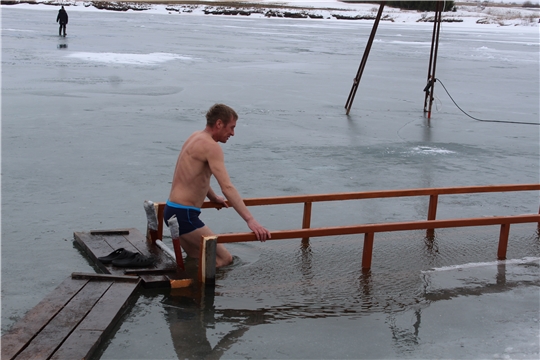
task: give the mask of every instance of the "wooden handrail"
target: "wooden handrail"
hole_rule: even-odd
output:
[[[312,202],[335,201],[352,200],[382,198],[423,196],[426,195],[440,195],[463,194],[478,193],[501,192],[524,191],[540,190],[540,183],[535,184],[501,185],[476,186],[458,187],[429,188],[425,188],[398,190],[390,190],[343,193],[300,195],[286,196],[263,198],[249,198],[244,200],[245,206],[255,206],[285,204]],[[217,205],[211,202],[205,202],[201,208],[211,208]]]
[[[428,195],[442,195],[463,194],[501,192],[526,191],[540,190],[540,183],[533,184],[518,184],[496,185],[453,187],[408,189],[357,192],[324,194],[317,194],[301,195],[285,196],[262,198],[248,198],[243,200],[246,206],[256,206],[286,204],[312,202],[335,201],[352,200],[382,198],[423,196]],[[217,204],[209,201],[205,201],[201,208],[213,208],[218,206]],[[159,202],[155,204],[165,204]]]
[[[431,221],[436,219],[437,204],[439,195],[448,195],[482,193],[499,192],[528,191],[540,190],[540,183],[533,183],[531,184],[509,184],[456,187],[426,188],[358,192],[325,194],[317,194],[286,196],[263,198],[248,198],[243,200],[246,206],[278,205],[283,204],[304,203],[304,214],[302,220],[302,228],[309,228],[311,222],[312,202],[338,201],[383,198],[425,196],[430,196],[429,203],[427,220]],[[163,220],[162,216],[165,203],[162,202],[155,203],[158,214],[158,237],[162,239],[163,224]],[[209,201],[205,201],[201,208],[215,208],[220,205]],[[433,228],[427,228],[427,234],[432,234]],[[303,238],[303,242],[308,241],[308,238]]]
[[[307,242],[310,237],[315,237],[356,234],[364,234],[364,247],[361,267],[365,270],[370,268],[374,237],[374,233],[381,232],[416,230],[427,230],[426,236],[432,236],[434,229],[441,228],[497,225],[501,226],[498,251],[498,259],[505,259],[507,247],[510,225],[520,223],[530,223],[537,222],[540,230],[540,209],[538,214],[532,214],[462,219],[454,219],[436,220],[436,215],[439,195],[450,195],[499,192],[532,191],[540,190],[540,183],[532,184],[515,184],[457,187],[427,188],[340,193],[285,196],[264,198],[249,198],[243,200],[246,206],[276,205],[285,204],[304,203],[302,222],[302,229],[271,231],[272,240],[279,240],[301,238],[303,242]],[[427,211],[427,220],[376,224],[364,224],[349,226],[310,228],[311,224],[312,203],[319,202],[385,198],[410,197],[429,196],[429,205]],[[224,243],[256,241],[255,233],[235,233],[233,234],[220,234],[201,240],[219,243]],[[158,231],[158,238],[162,239],[162,231],[164,202],[154,203],[160,227]],[[202,208],[214,208],[220,205],[209,201],[203,203]],[[210,267],[209,273],[216,273],[210,269],[216,264],[205,264]],[[204,276],[200,275],[201,281],[205,281]]]
[[[525,223],[529,223],[540,222],[540,214],[528,214],[524,215],[474,218],[462,219],[428,220],[408,222],[401,222],[374,224],[367,224],[347,226],[327,227],[305,229],[272,231],[270,240],[281,240],[297,238],[334,236],[339,235],[346,235],[368,233],[387,232],[413,230],[422,230],[430,228],[444,228],[459,227],[482,226]],[[257,239],[254,233],[240,233],[218,234],[218,243],[230,243],[256,241]]]
[[[294,238],[332,236],[339,235],[364,234],[364,243],[362,257],[362,271],[369,271],[371,266],[374,238],[375,232],[385,232],[442,228],[497,225],[501,225],[497,255],[499,260],[506,259],[509,231],[511,224],[540,222],[540,214],[527,214],[525,215],[492,217],[461,219],[435,220],[428,220],[412,222],[403,222],[379,224],[369,224],[349,226],[317,228],[296,230],[285,230],[272,232],[272,240],[281,240]],[[201,248],[209,241],[216,243],[226,243],[256,241],[256,236],[252,233],[235,233],[233,234],[223,234],[205,237],[201,241]],[[205,263],[201,260],[199,267],[199,281],[211,285],[215,283],[215,264]],[[211,256],[207,253],[205,258]]]

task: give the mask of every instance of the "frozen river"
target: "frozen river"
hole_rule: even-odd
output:
[[[204,113],[216,101],[233,106],[240,116],[235,136],[223,148],[231,179],[244,197],[257,197],[395,189],[539,182],[539,98],[539,27],[463,27],[443,23],[436,74],[461,108],[477,119],[506,122],[477,121],[462,114],[438,83],[431,122],[422,113],[432,28],[429,24],[381,23],[350,115],[346,117],[344,106],[371,30],[372,22],[275,19],[71,11],[66,38],[57,37],[56,10],[31,10],[2,5],[2,331],[6,330],[74,271],[93,272],[92,266],[73,244],[73,231],[134,227],[146,231],[143,200],[166,201],[178,151],[189,134],[204,127]],[[238,257],[235,265],[219,272],[215,296],[202,304],[196,297],[164,291],[143,291],[100,356],[104,359],[257,358],[539,358],[539,272],[540,242],[535,224],[512,227],[507,262],[495,263],[499,228],[442,230],[429,242],[420,231],[377,235],[371,275],[361,274],[361,236],[312,239],[309,248],[301,247],[300,240],[234,244],[227,247]],[[426,219],[427,199],[406,199],[358,201],[314,206],[312,227]],[[440,200],[437,218],[477,217],[538,212],[538,193],[451,196]],[[292,229],[301,226],[301,206],[253,208],[254,215],[271,230]],[[219,211],[205,210],[201,218],[216,232],[243,232],[249,230],[233,210]]]

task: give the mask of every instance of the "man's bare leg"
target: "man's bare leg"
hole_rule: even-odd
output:
[[[200,243],[202,236],[208,236],[215,235],[207,225],[203,227],[182,235],[180,237],[181,246],[187,254],[188,256],[199,259],[200,254]],[[216,251],[216,267],[220,267],[228,265],[232,262],[232,256],[223,244],[217,244]]]

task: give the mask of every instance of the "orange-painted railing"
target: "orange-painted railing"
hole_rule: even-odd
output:
[[[436,220],[438,197],[442,195],[528,191],[540,191],[540,184],[512,184],[510,185],[499,185],[410,189],[327,194],[303,195],[244,199],[245,206],[277,205],[281,204],[304,203],[304,208],[302,222],[302,228],[297,230],[288,230],[272,231],[272,240],[300,238],[306,241],[311,237],[330,236],[352,234],[365,234],[362,264],[362,269],[370,269],[374,233],[381,232],[412,230],[427,230],[429,236],[433,229],[440,228],[497,225],[501,226],[497,257],[504,260],[506,253],[510,224],[523,223],[538,223],[540,228],[540,212],[523,215],[460,219]],[[429,196],[429,202],[427,220],[408,222],[401,222],[318,228],[311,228],[312,203],[317,202],[352,200],[384,198]],[[252,233],[216,234],[217,243],[255,241],[257,237]],[[164,203],[156,203],[159,227],[158,236],[161,240],[163,229],[163,213]],[[217,203],[205,202],[202,207],[207,208],[217,207]]]

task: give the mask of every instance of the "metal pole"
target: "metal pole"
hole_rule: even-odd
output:
[[[434,84],[436,80],[435,74],[439,40],[441,19],[442,17],[442,2],[438,1],[436,7],[436,12],[434,22],[434,30],[432,42],[432,50],[430,60],[430,68],[428,74],[428,83],[424,90],[426,93],[424,108],[424,112],[426,112],[426,108],[425,108],[428,97],[429,97],[428,108],[428,119],[432,118],[431,117],[431,111],[434,98],[433,95]],[[431,70],[431,63],[433,64],[433,68]]]
[[[427,84],[424,90],[425,91],[424,112],[427,112],[428,98],[430,92],[431,84],[431,74],[433,62],[433,58],[435,42],[436,28],[435,26],[437,17],[437,11],[435,14],[435,19],[432,36],[432,40],[431,45],[429,62],[427,78]]]
[[[379,10],[370,35],[365,51],[355,78],[348,98],[345,107],[347,109],[346,114],[348,115],[350,111],[363,71],[367,62],[368,57],[378,26],[386,2],[382,1],[380,4]]]

